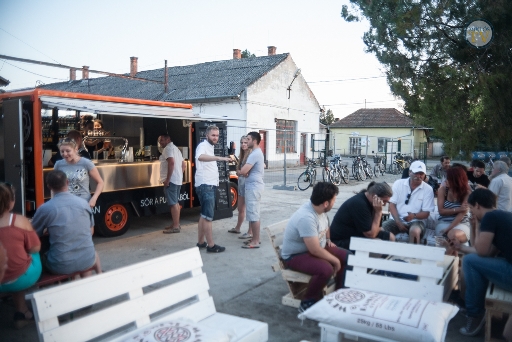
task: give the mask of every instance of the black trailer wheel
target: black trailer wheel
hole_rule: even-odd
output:
[[[230,182],[230,195],[232,210],[234,210],[237,208],[238,204],[238,195],[239,197],[238,190],[238,186],[236,183],[232,182]]]
[[[130,213],[128,209],[125,205],[121,204],[114,204],[107,206],[105,213],[101,216],[101,220],[96,221],[96,229],[99,234],[105,237],[113,237],[123,235],[129,229],[130,221]]]

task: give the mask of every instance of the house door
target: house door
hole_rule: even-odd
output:
[[[266,153],[266,131],[262,131],[260,130],[259,132],[261,137],[261,141],[259,146],[262,151],[264,157],[265,167],[268,168],[267,158]]]
[[[307,134],[301,134],[300,151],[300,165],[304,165],[305,163],[305,157],[307,153]]]

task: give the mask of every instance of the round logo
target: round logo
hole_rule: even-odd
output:
[[[355,290],[348,290],[344,291],[341,291],[337,293],[335,297],[337,301],[341,303],[350,304],[358,302],[365,298],[365,294],[359,291]]]
[[[468,43],[475,47],[480,48],[486,47],[493,39],[493,29],[490,23],[482,18],[477,20],[473,21],[466,27],[465,31],[466,39]]]
[[[192,334],[190,330],[184,327],[174,326],[166,327],[158,329],[154,334],[155,340],[161,342],[180,342],[189,340]]]

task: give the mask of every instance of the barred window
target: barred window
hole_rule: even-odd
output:
[[[285,141],[286,143],[286,152],[291,153],[296,152],[296,142],[295,137],[296,125],[296,121],[276,119],[276,153],[285,153]]]
[[[352,155],[360,155],[361,153],[361,138],[359,137],[350,137],[349,140],[349,153]]]

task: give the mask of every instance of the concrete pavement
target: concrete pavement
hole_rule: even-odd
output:
[[[273,272],[270,266],[277,261],[266,233],[262,230],[262,244],[260,249],[246,250],[241,248],[242,243],[237,234],[231,234],[226,231],[236,225],[237,211],[232,218],[213,222],[213,226],[215,243],[226,247],[226,252],[218,254],[210,254],[201,249],[204,265],[203,269],[206,273],[211,287],[210,292],[216,304],[217,311],[267,322],[269,326],[269,341],[319,341],[320,331],[316,322],[310,321],[301,322],[297,317],[297,309],[281,305],[281,297],[287,293],[287,286],[279,274]],[[197,229],[198,209],[192,209],[184,212],[182,223],[182,232],[177,234],[162,234],[161,229],[170,222],[170,215],[162,215],[153,217],[135,218],[130,231],[124,236],[112,239],[94,238],[97,250],[100,256],[104,270],[110,270],[195,246],[197,239]],[[263,198],[261,227],[289,218],[296,209],[309,198],[311,191],[281,191],[272,189],[273,184],[267,184]],[[11,299],[0,302],[0,340],[17,342],[37,341],[36,325],[30,325],[19,331],[11,329],[13,310]],[[466,338],[459,334],[458,330],[465,322],[465,318],[459,313],[450,323],[446,341],[483,341],[483,333],[473,338]],[[352,181],[350,185],[342,185],[335,206],[328,216],[332,218],[342,203],[356,192],[367,186],[368,182],[358,182]],[[377,180],[392,183],[398,176],[387,175]],[[247,224],[244,224],[241,231],[246,232]]]

